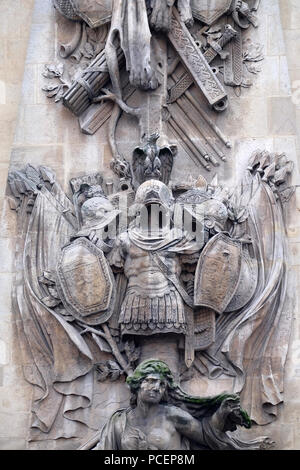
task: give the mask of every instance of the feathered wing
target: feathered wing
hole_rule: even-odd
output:
[[[281,198],[287,190],[286,181],[291,165],[284,156],[265,154],[257,154],[250,165],[235,196],[241,207],[247,209],[249,218],[241,224],[253,242],[254,254],[258,262],[258,280],[255,292],[251,300],[239,311],[221,314],[216,321],[216,341],[204,354],[199,354],[198,358],[210,377],[223,373],[234,376],[234,392],[240,393],[243,406],[249,413],[253,421],[262,425],[274,420],[277,413],[277,405],[283,401],[283,375],[291,327],[292,309],[290,297],[287,290],[288,277],[287,264],[288,253]]]
[[[80,427],[88,423],[87,410],[92,398],[92,355],[87,345],[74,327],[55,308],[59,301],[49,294],[50,287],[39,281],[45,276],[51,279],[51,273],[56,272],[56,263],[62,247],[69,242],[70,235],[76,227],[76,220],[73,214],[73,206],[55,181],[54,173],[42,166],[37,170],[29,165],[24,170],[11,172],[9,176],[9,185],[17,203],[15,208],[18,213],[18,237],[16,247],[16,272],[13,295],[13,309],[16,319],[25,377],[34,387],[33,408],[33,418],[30,438],[34,440],[43,439],[42,433],[47,433],[48,439],[75,437],[80,435]]]

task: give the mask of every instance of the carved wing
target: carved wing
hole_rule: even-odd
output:
[[[257,285],[251,300],[240,309],[230,313],[224,313],[218,317],[216,327],[216,342],[203,354],[198,354],[198,368],[210,376],[218,376],[224,373],[235,377],[235,393],[241,393],[242,404],[250,413],[251,419],[260,424],[267,424],[276,417],[276,407],[282,401],[284,365],[287,353],[291,322],[291,307],[287,289],[287,247],[282,203],[287,195],[291,196],[293,189],[287,187],[288,176],[292,169],[292,163],[288,161],[284,155],[270,154],[266,152],[256,152],[252,157],[243,180],[231,199],[232,203],[231,217],[235,222],[237,229],[235,236],[245,237],[249,234],[252,240],[253,254],[257,261],[258,271]]]
[[[140,184],[144,181],[145,161],[146,158],[145,153],[143,149],[139,147],[136,147],[133,152],[132,157],[132,167],[133,173],[138,184]]]
[[[144,148],[138,147],[134,149],[132,157],[132,169],[135,179],[138,184],[141,184],[149,178],[156,178],[165,183],[165,184],[169,184],[174,158],[177,152],[177,146],[173,145],[160,147],[157,146],[153,147],[153,152],[152,157],[148,155],[152,152],[147,152],[147,144]],[[156,134],[150,138],[156,141],[159,136]]]
[[[59,302],[54,288],[53,275],[62,246],[68,242],[71,234],[76,228],[76,220],[73,214],[73,205],[56,182],[54,174],[45,167],[35,168],[29,165],[22,171],[14,171],[9,174],[9,185],[14,198],[12,202],[18,214],[19,236],[16,247],[16,278],[14,283],[13,306],[22,352],[23,367],[26,380],[35,386],[35,394],[33,402],[33,414],[34,418],[31,431],[31,439],[35,440],[35,431],[48,432],[48,438],[73,437],[76,433],[76,426],[64,426],[70,420],[85,422],[85,408],[90,405],[92,387],[86,387],[91,379],[92,356],[87,344],[68,320],[57,308]],[[50,432],[55,420],[57,424]],[[57,423],[58,415],[61,422]]]
[[[172,170],[173,166],[174,157],[176,156],[177,152],[177,146],[173,145],[169,146],[166,146],[161,148],[159,154],[159,158],[161,162],[161,181],[168,185],[169,183]]]

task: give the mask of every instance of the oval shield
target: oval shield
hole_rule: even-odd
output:
[[[241,271],[242,243],[229,237],[223,233],[219,233],[212,238],[204,248],[198,261],[195,277],[195,285],[194,304],[197,306],[209,307],[218,313],[223,313],[233,297],[235,293],[239,282]]]
[[[251,300],[255,293],[257,287],[258,277],[258,264],[256,259],[250,256],[247,246],[244,246],[242,254],[241,273],[237,288],[233,297],[228,305],[225,310],[225,312],[233,312],[241,309]]]
[[[193,16],[202,22],[208,25],[212,24],[216,21],[224,14],[228,12],[232,4],[232,0],[192,0],[191,4]]]
[[[69,245],[63,248],[57,269],[57,288],[65,308],[77,319],[89,325],[96,325],[106,322],[112,314],[115,300],[115,283],[113,274],[107,261],[102,251],[85,238],[78,238]]]

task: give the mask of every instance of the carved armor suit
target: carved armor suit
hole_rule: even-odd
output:
[[[114,248],[108,257],[111,265],[123,269],[128,282],[126,293],[120,310],[119,321],[122,335],[126,334],[137,335],[149,335],[159,333],[186,333],[185,305],[179,281],[181,271],[179,253],[194,253],[200,249],[196,242],[191,240],[191,237],[179,229],[166,227],[158,232],[149,232],[134,225],[117,238]],[[162,207],[169,208],[172,204],[172,195],[164,184],[158,181],[150,180],[139,187],[135,200],[137,208],[144,204],[159,202]]]
[[[126,233],[119,240],[117,250],[114,251],[111,257],[114,265],[123,266],[125,275],[128,280],[128,285],[126,293],[121,309],[119,320],[121,327],[122,334],[135,334],[148,335],[158,333],[184,333],[186,329],[186,324],[183,299],[173,284],[167,278],[156,263],[152,256],[153,252],[144,249],[134,243],[130,238],[130,234]],[[180,274],[180,266],[177,254],[166,250],[159,251],[160,258],[168,268],[169,272],[178,277]]]

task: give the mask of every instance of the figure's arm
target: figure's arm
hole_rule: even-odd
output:
[[[238,425],[250,428],[250,420],[247,414],[241,409],[239,397],[237,396],[230,396],[232,397],[225,398],[212,416],[204,418],[205,422],[205,427],[203,426],[203,422],[194,418],[191,414],[175,406],[168,406],[168,413],[177,431],[181,434],[197,443],[207,445],[206,432],[207,428],[214,433],[224,436],[227,431],[235,431]]]
[[[120,234],[116,239],[113,247],[109,254],[108,252],[107,258],[114,272],[119,272],[123,271],[123,269],[127,254],[127,250],[128,240],[127,234]]]
[[[211,417],[210,420],[210,424],[214,430],[223,433],[229,431],[233,432],[237,429],[237,425],[243,426],[249,428],[250,426],[250,419],[247,414],[241,408],[239,396],[233,396],[227,398],[223,401],[219,407]]]
[[[89,441],[83,446],[78,450],[119,450],[120,448],[121,437],[123,429],[122,420],[124,423],[124,410],[117,410],[109,419],[100,431]]]
[[[168,416],[171,420],[175,427],[178,433],[200,444],[205,444],[205,442],[202,423],[193,417],[190,413],[175,406],[168,406],[167,408]]]

